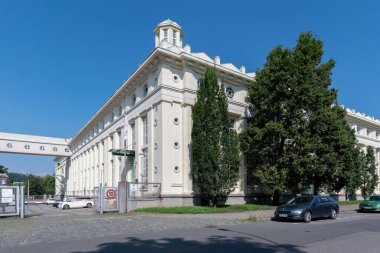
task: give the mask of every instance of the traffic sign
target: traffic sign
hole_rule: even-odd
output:
[[[116,199],[117,197],[117,193],[115,189],[107,189],[105,195],[107,199]]]

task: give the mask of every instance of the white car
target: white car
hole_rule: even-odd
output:
[[[50,204],[51,204],[61,201],[59,199],[55,198],[48,198],[47,201],[48,206]]]
[[[85,208],[83,207],[91,208],[94,204],[93,199],[90,197],[68,197],[63,199],[63,201],[59,203],[58,207],[61,209],[65,209],[63,210],[74,208]]]

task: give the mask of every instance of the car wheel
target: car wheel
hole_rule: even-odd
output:
[[[337,212],[335,208],[332,208],[330,211],[330,216],[328,216],[332,219],[336,219],[337,217]]]
[[[69,209],[69,206],[68,205],[64,205],[63,208],[65,210]]]
[[[312,216],[310,211],[306,211],[304,214],[304,219],[303,219],[305,223],[309,223],[311,220]]]
[[[93,207],[92,206],[92,204],[91,203],[87,203],[86,207],[89,208]]]

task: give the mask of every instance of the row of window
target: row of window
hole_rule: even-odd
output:
[[[233,89],[230,87],[226,87],[225,89],[225,93],[227,97],[227,98],[232,99],[234,97],[234,93],[235,93]],[[197,87],[199,88],[200,83],[200,79],[198,79],[197,82]]]
[[[94,129],[89,132],[83,139],[83,140],[79,142],[80,144],[75,146],[75,150],[77,150],[82,146],[83,146],[99,133],[103,131],[107,126],[107,121],[103,120],[101,121],[100,121],[98,125],[96,125]],[[117,114],[115,116],[115,112],[112,112],[110,116],[110,123],[114,122],[117,119],[123,114],[123,107],[121,104],[118,108]],[[145,97],[147,96],[149,92],[149,88],[148,84],[145,84],[143,88],[143,96]],[[137,98],[136,94],[132,94],[131,99],[131,106],[134,106],[137,102]],[[158,77],[154,78],[154,82],[157,86],[158,81]]]
[[[148,84],[145,84],[144,86],[143,95],[145,98],[148,94],[149,90]],[[137,100],[137,98],[135,94],[133,94],[132,97],[132,106],[136,104]]]
[[[12,149],[10,148],[14,148],[13,147],[12,143],[7,143],[7,148]],[[24,148],[27,150],[30,150],[31,146],[30,148],[30,145],[26,144],[25,146],[24,144]],[[40,151],[45,151],[45,146],[39,146]],[[59,151],[58,150],[58,148],[57,147],[53,147],[52,151],[53,150],[55,152]],[[68,153],[69,151],[69,149],[67,148],[65,148],[65,152]]]
[[[366,127],[361,127],[353,125],[352,127],[357,135],[359,135],[371,138],[380,140],[380,132],[378,132],[374,130],[365,128]]]
[[[173,30],[173,44],[176,45],[177,43],[177,33],[179,33],[175,30]],[[163,32],[164,32],[163,36],[164,34],[163,40],[167,41],[168,39],[168,29],[164,29]]]

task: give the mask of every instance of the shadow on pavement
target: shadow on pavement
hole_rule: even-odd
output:
[[[136,253],[142,252],[146,253],[165,253],[172,252],[191,253],[216,252],[220,253],[241,252],[268,253],[280,252],[297,253],[305,253],[305,251],[300,250],[299,246],[270,243],[263,243],[255,242],[246,237],[236,237],[213,236],[206,238],[202,241],[186,240],[179,238],[146,239],[142,239],[134,237],[126,238],[126,242],[118,242],[99,244],[97,250],[93,251],[71,252],[75,253]]]

